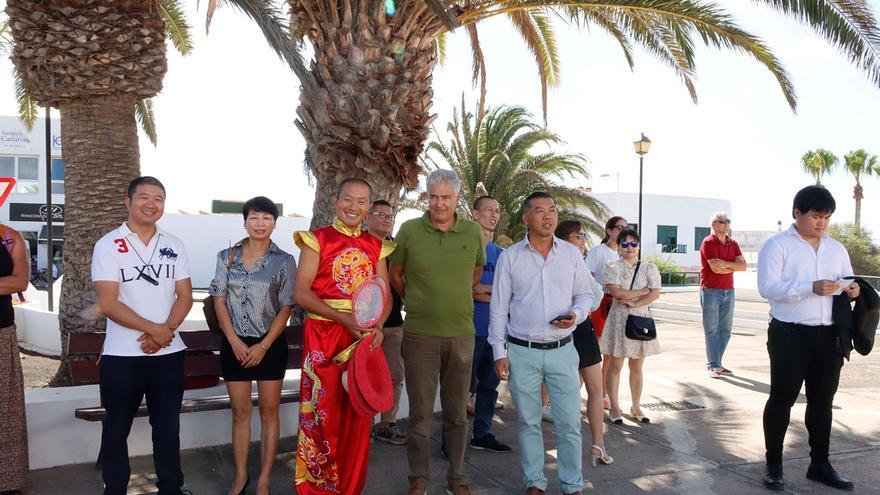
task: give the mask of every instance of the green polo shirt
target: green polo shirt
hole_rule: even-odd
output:
[[[475,222],[457,217],[454,226],[447,232],[440,231],[431,224],[429,216],[426,212],[421,218],[413,219],[402,224],[395,239],[397,247],[390,257],[391,264],[404,266],[406,283],[404,304],[406,313],[404,331],[427,336],[451,337],[475,334],[473,323],[473,275],[475,267],[482,267],[485,263],[485,252],[480,225]]]

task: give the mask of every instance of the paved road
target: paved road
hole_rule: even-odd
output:
[[[588,493],[613,494],[657,493],[662,494],[746,494],[765,493],[759,482],[763,465],[762,411],[768,390],[768,361],[763,330],[737,326],[724,364],[736,372],[733,378],[711,379],[706,375],[702,329],[694,322],[667,319],[659,320],[658,331],[664,352],[646,361],[645,403],[686,401],[699,408],[685,411],[664,411],[646,408],[656,424],[640,426],[626,419],[623,426],[606,425],[606,446],[616,461],[611,466],[589,467],[589,450],[584,448],[584,470]],[[855,356],[844,368],[836,401],[831,459],[837,468],[855,481],[858,493],[880,494],[880,354],[867,357]],[[512,455],[469,450],[467,465],[468,480],[474,494],[515,494],[524,492],[516,449]],[[184,451],[183,460],[188,487],[197,495],[225,493],[233,473],[229,446]],[[788,494],[839,493],[803,478],[809,460],[803,419],[805,400],[803,395],[794,407],[784,456]],[[100,475],[89,465],[77,465],[31,472],[28,494],[57,494],[72,495],[101,493]],[[407,465],[404,447],[376,444],[373,448],[365,495],[405,494],[407,486]],[[292,454],[294,438],[282,439],[282,453],[277,456],[273,476],[273,493],[292,493]],[[132,459],[133,473],[129,494],[153,493],[152,459],[148,456]],[[516,446],[515,413],[509,406],[497,417],[493,431],[500,440]],[[561,493],[555,473],[555,443],[552,425],[544,423],[548,478],[552,481],[549,493]],[[436,427],[431,495],[444,493],[446,464],[439,454],[439,426]],[[664,294],[662,301],[693,305],[695,294]],[[258,471],[258,451],[254,445],[251,457],[251,474]],[[628,408],[627,380],[622,378],[623,407]],[[589,433],[584,423],[585,446],[589,445]],[[501,399],[510,404],[509,396],[504,388]]]

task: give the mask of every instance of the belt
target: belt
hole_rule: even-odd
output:
[[[557,349],[569,343],[572,339],[572,335],[571,334],[557,341],[541,342],[536,342],[519,339],[508,335],[507,340],[509,343],[529,348],[543,350]]]
[[[784,327],[788,328],[808,330],[814,330],[831,329],[835,328],[835,325],[805,325],[801,324],[782,321],[775,318],[771,318],[771,325],[774,324]]]

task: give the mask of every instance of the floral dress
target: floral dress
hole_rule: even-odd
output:
[[[625,336],[626,321],[629,314],[647,317],[651,316],[648,306],[636,308],[628,308],[615,300],[611,306],[599,344],[602,354],[620,358],[643,358],[660,352],[659,338],[649,341],[642,341],[630,339]],[[602,285],[615,284],[624,289],[629,289],[633,276],[635,265],[631,265],[623,258],[608,262],[602,275]],[[636,290],[645,288],[656,289],[661,289],[661,281],[659,272],[654,264],[642,262],[631,289]]]

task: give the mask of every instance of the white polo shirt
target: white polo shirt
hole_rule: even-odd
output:
[[[110,281],[119,283],[119,300],[144,319],[157,323],[166,322],[176,298],[175,289],[176,281],[190,278],[189,264],[182,241],[158,227],[156,233],[147,245],[124,223],[104,236],[94,246],[91,270],[92,281]],[[106,334],[102,354],[117,356],[148,356],[143,352],[137,339],[143,335],[142,331],[125,327],[108,318],[106,328]],[[171,345],[150,356],[164,355],[180,351],[186,348],[177,331]],[[158,286],[143,277],[150,277]]]

